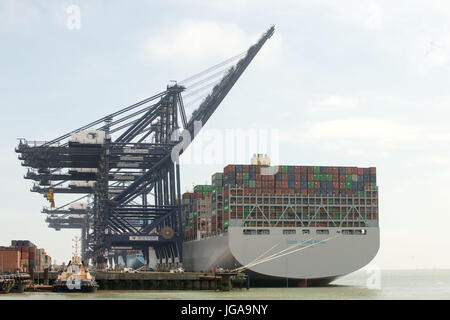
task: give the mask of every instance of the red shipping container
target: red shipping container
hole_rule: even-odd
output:
[[[357,168],[357,174],[361,176],[364,175],[364,169],[362,168]]]
[[[308,191],[308,189],[301,189],[301,195],[306,196]]]
[[[299,166],[295,166],[294,168],[294,172],[297,176],[298,175],[301,173],[301,167]]]
[[[227,165],[224,169],[224,173],[231,173],[235,172],[235,165]]]
[[[314,180],[314,174],[308,174],[308,180],[309,182],[313,182]]]
[[[370,174],[375,175],[376,173],[376,167],[370,167],[369,170],[370,170]]]
[[[249,172],[249,165],[243,165],[242,168],[242,172]]]

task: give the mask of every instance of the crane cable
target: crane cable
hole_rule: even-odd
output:
[[[184,86],[188,83],[195,79],[203,75],[211,72],[238,59],[243,57],[247,52],[248,51],[244,51],[239,54],[232,57],[224,61],[205,70],[186,79],[179,82],[180,84]]]

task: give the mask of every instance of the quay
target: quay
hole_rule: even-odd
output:
[[[248,288],[248,279],[245,274],[229,273],[211,273],[189,272],[180,273],[162,272],[130,272],[108,271],[91,271],[91,272],[99,286],[99,290],[204,290],[227,291],[233,290],[233,288],[237,289]],[[35,272],[33,276],[34,283],[47,285],[51,285],[57,278],[58,272],[52,271],[47,272]]]
[[[25,273],[17,273],[15,274],[0,274],[0,292],[3,293],[24,292],[25,288],[30,284],[30,275]]]

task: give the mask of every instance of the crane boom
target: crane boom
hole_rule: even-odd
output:
[[[251,62],[268,39],[274,34],[275,27],[273,26],[267,30],[255,45],[251,46],[248,50],[246,55],[237,63],[235,67],[231,68],[228,73],[224,76],[220,82],[206,98],[194,112],[190,120],[187,125],[187,129],[191,132],[191,136],[194,132],[194,121],[201,121],[202,127],[214,112],[225,97]]]

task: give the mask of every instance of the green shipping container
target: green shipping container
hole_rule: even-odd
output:
[[[249,184],[250,188],[255,188],[256,186],[256,181],[254,180],[249,180]]]
[[[346,189],[352,189],[352,182],[346,182]]]
[[[214,173],[212,176],[212,180],[214,181],[215,180],[223,180],[223,173],[221,172],[216,172],[218,173]]]
[[[315,166],[314,169],[314,174],[320,174],[320,167],[319,166]]]
[[[223,185],[223,180],[213,180],[212,183],[212,187],[214,188],[218,187],[222,187]]]
[[[247,172],[245,172],[242,174],[243,180],[248,180],[249,178],[249,173]]]
[[[353,175],[350,174],[346,175],[346,182],[352,182],[352,176]]]
[[[314,189],[314,182],[308,182],[308,189]]]
[[[282,166],[282,173],[288,173],[288,166]]]

